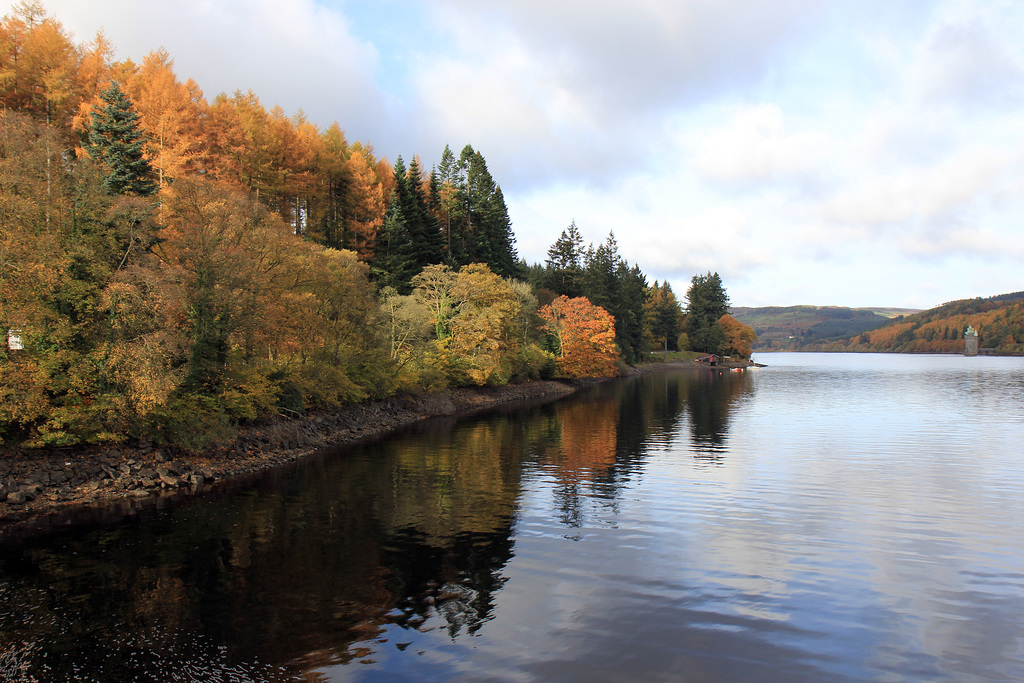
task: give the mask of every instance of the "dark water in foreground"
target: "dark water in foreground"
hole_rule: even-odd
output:
[[[743,372],[671,372],[618,381],[549,406],[457,422],[436,421],[383,442],[324,457],[246,490],[107,526],[0,550],[0,680],[150,681],[349,680],[1024,681],[1024,359],[917,356],[764,354],[765,369]]]

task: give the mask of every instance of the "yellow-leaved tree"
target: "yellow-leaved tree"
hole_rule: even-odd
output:
[[[515,371],[522,340],[516,324],[521,308],[520,301],[510,284],[482,263],[464,265],[458,273],[452,287],[452,297],[460,304],[450,322],[451,332],[447,347],[451,357],[456,380],[465,378],[470,384],[505,384]]]

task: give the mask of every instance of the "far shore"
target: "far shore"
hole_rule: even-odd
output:
[[[321,451],[374,440],[394,431],[432,417],[460,417],[484,412],[503,406],[554,401],[613,377],[575,380],[541,380],[490,387],[461,387],[424,395],[402,395],[379,401],[351,404],[329,412],[312,413],[295,418],[277,417],[241,427],[235,438],[199,454],[182,453],[145,441],[97,447],[16,451],[0,449],[0,492],[6,500],[0,502],[0,544],[57,531],[74,524],[121,518],[144,509],[164,507],[182,499],[232,485],[238,485],[271,470],[297,461]],[[714,367],[694,361],[652,362],[629,369],[629,376],[680,368],[717,369],[749,367],[747,362],[724,362]]]

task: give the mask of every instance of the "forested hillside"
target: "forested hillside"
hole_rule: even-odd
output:
[[[789,307],[735,308],[731,311],[737,319],[751,326],[759,336],[754,350],[938,353],[961,353],[964,349],[964,333],[970,324],[978,331],[980,347],[1004,355],[1024,355],[1024,291],[990,297],[956,301],[929,310],[886,317],[875,311],[837,307],[793,306]],[[893,314],[906,309],[886,309],[887,313]]]
[[[810,345],[820,345],[824,340],[847,339],[851,336],[886,325],[890,319],[873,311],[832,306],[823,307],[813,306],[790,306],[753,308],[735,307],[731,312],[736,319],[752,327],[758,336],[755,350],[801,350]]]
[[[964,349],[964,333],[969,325],[978,331],[980,348],[1002,355],[1024,355],[1024,291],[996,296],[956,301],[906,317],[900,316],[884,327],[866,332],[848,339],[819,345],[815,350],[833,351],[931,353],[961,353]]]
[[[236,425],[268,415],[291,415],[404,391],[425,391],[456,385],[499,384],[518,379],[613,374],[620,363],[644,360],[650,348],[673,348],[683,328],[681,308],[667,283],[649,285],[640,268],[621,259],[613,237],[586,249],[573,224],[552,247],[547,264],[529,267],[518,258],[505,200],[481,153],[466,144],[458,155],[446,147],[429,171],[417,155],[390,161],[375,155],[372,144],[349,141],[337,122],[325,128],[275,107],[267,110],[252,91],[206,99],[195,82],[177,78],[170,55],[157,49],[138,62],[112,60],[113,49],[103,37],[78,45],[37,2],[26,2],[0,22],[0,326],[8,339],[0,347],[0,443],[31,447],[119,441],[144,437],[191,450],[230,434]]]

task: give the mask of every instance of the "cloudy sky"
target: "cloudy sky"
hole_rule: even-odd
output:
[[[103,29],[121,57],[137,60],[161,45],[173,56],[179,77],[196,79],[206,95],[252,89],[266,106],[302,111],[323,127],[337,120],[351,140],[364,140],[389,159],[416,154],[430,167],[447,144],[457,151],[468,142],[483,153],[508,202],[521,256],[536,263],[572,219],[589,242],[598,243],[613,230],[623,257],[683,294],[693,274],[719,271],[734,305],[818,305],[931,307],[945,301],[1024,290],[1024,5],[1011,0],[181,0],[43,0],[47,9],[82,43]]]

